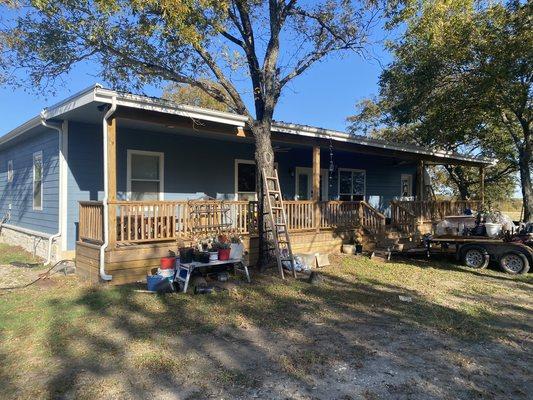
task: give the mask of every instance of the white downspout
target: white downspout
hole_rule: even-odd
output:
[[[116,110],[116,96],[112,96],[112,103],[110,108],[103,117],[103,156],[104,188],[103,209],[103,226],[104,242],[100,248],[99,271],[101,279],[105,281],[109,281],[112,279],[112,275],[106,274],[105,269],[105,251],[109,243],[109,239],[108,228],[109,226],[108,209],[108,146],[107,148],[108,136],[107,120]]]
[[[44,110],[41,114],[41,124],[47,128],[57,130],[59,135],[58,142],[58,161],[60,164],[60,174],[62,173],[61,168],[61,162],[62,142],[63,134],[62,125],[58,126],[47,122],[44,115]],[[49,237],[48,242],[48,249],[47,258],[44,265],[47,265],[51,263],[52,253],[52,245],[55,239],[62,236],[62,224],[61,217],[58,213],[58,232]],[[58,207],[60,213],[62,212],[62,207]],[[60,192],[58,201],[62,197]]]

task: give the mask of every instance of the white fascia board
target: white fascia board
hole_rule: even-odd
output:
[[[61,115],[95,101],[95,91],[102,86],[96,83],[88,88],[74,94],[58,103],[46,108],[41,112],[41,116],[46,120],[61,116]]]
[[[98,102],[111,103],[112,96],[116,96],[116,100],[117,106],[120,106],[181,116],[185,117],[235,126],[244,127],[248,119],[244,116],[220,111],[206,109],[198,107],[182,105],[175,105],[168,101],[137,95],[121,93],[99,87],[95,89],[95,96],[94,100]]]
[[[398,151],[413,154],[427,155],[447,160],[456,160],[487,165],[494,165],[497,160],[493,159],[469,157],[454,153],[442,151],[435,151],[416,146],[402,145],[396,145],[349,134],[348,133],[331,130],[298,125],[274,122],[271,130],[284,133],[316,138],[329,139],[342,142],[357,144],[365,146]]]

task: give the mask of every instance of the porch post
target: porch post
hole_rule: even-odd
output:
[[[312,175],[312,186],[313,194],[312,199],[314,203],[314,225],[318,231],[320,227],[320,221],[321,219],[319,202],[320,198],[320,147],[314,145],[313,150]]]
[[[479,168],[480,180],[480,194],[481,204],[482,208],[484,208],[485,198],[485,170],[484,166],[482,166]]]
[[[418,199],[416,200],[423,201],[424,201],[425,184],[424,181],[424,163],[421,159],[418,164],[417,173],[417,187]]]
[[[107,170],[108,190],[108,222],[109,220],[108,229],[108,239],[109,247],[113,247],[115,245],[117,236],[116,209],[117,192],[116,175],[116,117],[110,117],[107,122],[108,141],[107,146],[107,156],[108,166]]]

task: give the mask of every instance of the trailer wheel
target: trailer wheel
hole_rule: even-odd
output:
[[[487,251],[483,247],[477,246],[470,246],[462,250],[462,256],[461,258],[464,265],[471,268],[478,269],[483,269],[487,267],[489,262],[489,257]]]
[[[524,274],[528,272],[530,267],[529,262],[526,256],[520,252],[516,252],[512,251],[506,253],[501,257],[499,261],[501,269],[505,272],[512,274]]]

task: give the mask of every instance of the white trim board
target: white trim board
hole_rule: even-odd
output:
[[[165,190],[164,181],[164,153],[162,152],[147,151],[131,149],[127,149],[127,199],[131,201],[131,156],[135,154],[140,155],[159,156],[159,181],[160,185],[160,190],[158,196],[158,200],[164,200],[164,194]]]
[[[68,157],[68,145],[69,125],[68,121],[64,121],[62,125],[59,149],[59,171],[60,177],[59,179],[60,183],[59,202],[59,221],[61,234],[61,251],[67,251],[68,239],[68,176],[69,172]]]
[[[32,211],[41,211],[45,208],[43,203],[44,199],[43,195],[44,189],[44,182],[43,184],[44,177],[44,161],[43,152],[42,150],[34,152],[32,156]],[[41,161],[40,194],[41,199],[40,200],[40,207],[36,207],[35,204],[35,160],[36,156],[40,157]]]

